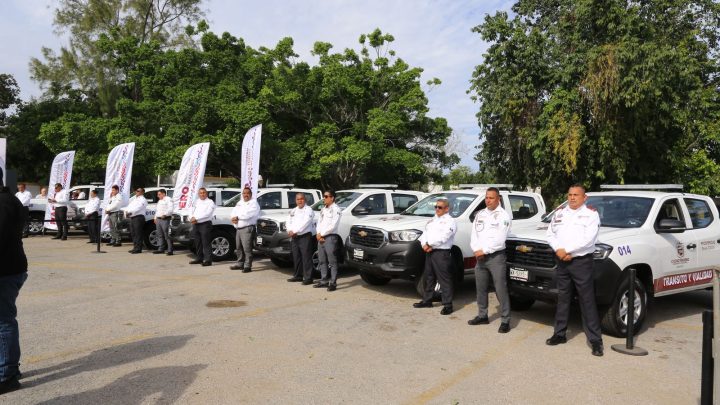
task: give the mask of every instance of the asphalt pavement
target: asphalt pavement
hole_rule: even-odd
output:
[[[187,252],[179,251],[173,256],[127,253],[132,246],[102,247],[107,253],[98,255],[79,233],[66,241],[51,240],[48,236],[24,239],[31,273],[18,301],[22,354],[23,389],[0,396],[0,403],[142,404],[157,403],[225,404],[366,404],[625,403],[690,404],[699,402],[702,328],[701,311],[711,307],[711,291],[700,291],[656,299],[636,344],[650,351],[647,357],[633,357],[611,351],[610,346],[625,340],[605,335],[605,357],[593,357],[583,334],[579,313],[575,308],[566,344],[550,348],[543,343],[552,333],[554,306],[540,302],[525,312],[512,312],[511,333],[499,334],[498,307],[495,296],[490,297],[491,324],[483,326],[468,326],[466,321],[476,316],[474,282],[469,276],[455,299],[455,314],[441,317],[438,303],[433,309],[414,309],[411,304],[417,301],[412,283],[398,280],[381,287],[367,286],[355,272],[343,270],[335,293],[285,281],[291,274],[259,256],[250,274],[229,270],[230,262],[216,263],[211,267],[189,265]]]

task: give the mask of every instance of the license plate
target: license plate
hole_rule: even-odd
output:
[[[262,245],[263,241],[263,238],[261,237],[257,237],[256,240],[256,244],[258,245]]]
[[[361,249],[354,249],[353,254],[354,258],[357,259],[362,260],[364,257],[364,251]]]
[[[510,270],[509,276],[511,279],[523,281],[528,281],[529,273],[529,271],[525,269],[511,267]]]

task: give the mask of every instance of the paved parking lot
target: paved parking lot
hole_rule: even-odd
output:
[[[92,254],[93,246],[78,234],[64,243],[37,236],[25,240],[31,273],[18,301],[21,330],[23,389],[0,397],[0,402],[9,404],[62,403],[87,404],[196,403],[270,403],[274,404],[343,403],[406,404],[542,403],[698,403],[700,385],[701,311],[711,306],[711,291],[700,291],[656,300],[637,344],[651,352],[647,357],[623,356],[609,347],[624,340],[605,336],[606,356],[593,358],[585,340],[577,310],[571,323],[568,344],[550,348],[543,343],[551,335],[554,307],[537,303],[529,312],[513,313],[512,332],[498,335],[499,318],[492,316],[490,326],[467,326],[466,321],[476,315],[474,283],[469,277],[455,300],[456,313],[448,317],[438,315],[441,308],[413,309],[411,304],[417,300],[411,282],[395,281],[384,287],[366,286],[355,273],[343,272],[336,293],[284,281],[290,271],[276,268],[267,259],[259,258],[252,273],[229,271],[229,263],[216,263],[211,267],[190,266],[184,251],[171,257],[150,254],[130,255],[126,244],[119,248],[103,247],[107,254]],[[497,313],[496,300],[491,296],[491,315]]]

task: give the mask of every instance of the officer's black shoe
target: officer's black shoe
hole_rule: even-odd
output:
[[[162,254],[165,252],[161,250],[156,250],[151,253],[156,254]]]
[[[289,282],[300,282],[304,280],[300,277],[292,277],[286,280]]]
[[[335,284],[329,284],[327,288],[327,291],[331,292],[336,290],[337,288]]]
[[[202,264],[203,262],[202,260],[198,259],[194,260],[193,260],[188,263],[190,264]]]
[[[546,340],[546,344],[549,345],[554,346],[559,344],[563,344],[567,342],[567,339],[565,335],[559,335],[555,334],[550,338]]]
[[[445,305],[441,311],[440,314],[443,315],[449,315],[453,313],[453,306],[451,305]]]
[[[18,376],[15,376],[7,380],[0,382],[0,395],[20,389],[21,387]]]
[[[236,264],[231,266],[230,265],[230,270],[243,270],[243,266],[241,265]]]
[[[123,245],[120,243],[115,243],[111,245],[114,247],[119,247]]]
[[[326,283],[319,282],[315,284],[314,283],[313,288],[327,288],[328,286],[328,284]]]
[[[510,324],[508,323],[502,322],[498,330],[498,333],[508,333],[510,330]]]
[[[62,237],[61,240],[65,241],[66,239],[67,241],[67,237]]]
[[[59,236],[57,236],[50,239],[56,240],[57,239],[61,239],[61,237]]]
[[[467,321],[468,325],[473,325],[489,324],[489,321],[488,317],[484,317],[476,316],[476,317],[472,319]]]
[[[431,301],[422,301],[418,302],[413,304],[413,307],[416,308],[430,308],[433,306]]]
[[[241,271],[244,273],[248,273],[253,271],[249,268],[245,268]]]
[[[600,357],[604,354],[603,348],[603,344],[600,342],[593,342],[591,343],[592,347],[592,355]]]
[[[106,243],[106,246],[113,246],[116,244],[113,242],[108,242],[110,243]]]
[[[173,252],[167,252],[166,255],[168,256],[172,256],[173,254]]]
[[[212,266],[212,262],[206,261],[207,262],[202,262],[202,265],[203,267]]]
[[[311,279],[307,279],[309,280],[304,280],[302,281],[302,285],[308,285],[313,284],[313,280]]]

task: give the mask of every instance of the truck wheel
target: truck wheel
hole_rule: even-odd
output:
[[[29,234],[34,235],[42,234],[44,230],[44,215],[35,215],[31,214],[29,219],[28,226],[28,230]]]
[[[157,229],[154,224],[150,223],[145,225],[144,232],[144,241],[145,245],[148,249],[157,250],[159,247],[159,241]]]
[[[271,262],[278,267],[284,268],[288,268],[293,267],[293,265],[292,261],[288,261],[284,260],[274,257],[270,257]]]
[[[312,263],[313,269],[312,274],[314,278],[321,278],[321,276],[319,266],[319,255],[318,250],[315,250],[312,255]]]
[[[511,309],[515,311],[524,311],[530,309],[536,300],[531,298],[526,297],[522,297],[517,295],[510,294],[510,301]]]
[[[629,281],[628,277],[623,279],[613,299],[612,303],[604,314],[601,311],[601,327],[605,333],[618,337],[624,337],[627,333],[627,323],[628,303]],[[645,287],[639,279],[635,280],[635,300],[634,305],[635,309],[634,320],[634,333],[639,332],[647,312],[648,297]]]
[[[234,255],[235,247],[235,241],[233,235],[226,231],[222,230],[213,230],[211,234],[211,252],[213,261],[222,261],[230,259]]]
[[[425,276],[424,271],[419,275],[415,278],[414,283],[417,294],[422,298],[424,298],[425,284]],[[435,291],[432,300],[435,301],[441,301],[441,289],[439,283],[436,283],[434,290]]]
[[[369,273],[365,271],[361,271],[360,274],[362,280],[371,285],[380,286],[385,285],[391,281],[391,278],[382,277],[374,274]]]

